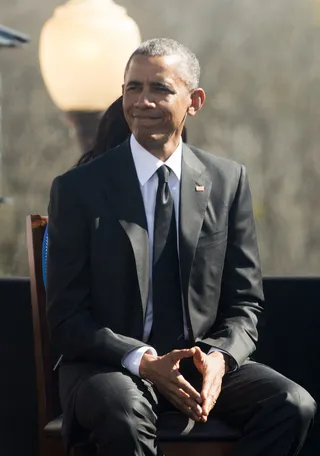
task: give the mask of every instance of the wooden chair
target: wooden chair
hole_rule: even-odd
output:
[[[62,418],[58,395],[58,384],[57,371],[52,370],[60,354],[54,354],[50,343],[46,317],[46,296],[42,273],[42,247],[44,234],[48,219],[37,214],[27,216],[26,225],[28,255],[30,276],[35,358],[38,405],[38,429],[39,451],[40,456],[65,456],[61,435]],[[164,414],[159,421],[159,436],[160,444],[166,456],[190,456],[194,455],[209,456],[230,456],[235,442],[240,436],[239,432],[214,418],[210,419],[206,425],[196,423],[191,430],[186,429],[184,417],[178,412]],[[73,450],[73,456],[92,456],[96,454],[94,445],[89,442],[85,442]]]

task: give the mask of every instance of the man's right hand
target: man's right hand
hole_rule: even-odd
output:
[[[201,399],[201,395],[182,375],[179,370],[180,360],[186,358],[192,358],[195,353],[195,347],[189,349],[175,350],[163,356],[155,356],[145,353],[141,359],[139,371],[141,377],[152,382],[160,393],[180,411],[194,420],[199,422],[202,415]]]

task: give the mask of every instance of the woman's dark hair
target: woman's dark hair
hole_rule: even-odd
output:
[[[119,145],[126,140],[130,136],[131,132],[124,116],[122,103],[123,97],[121,96],[113,102],[105,112],[101,118],[98,128],[95,143],[93,149],[83,154],[77,162],[75,167],[88,162],[106,152],[106,151]],[[182,133],[182,137],[183,143],[187,141],[186,127],[184,127]]]

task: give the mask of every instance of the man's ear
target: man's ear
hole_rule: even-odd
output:
[[[122,95],[124,95],[124,84],[122,84]]]
[[[191,103],[186,113],[190,116],[194,116],[202,107],[205,101],[206,96],[204,90],[201,88],[197,88],[192,92],[191,97]]]

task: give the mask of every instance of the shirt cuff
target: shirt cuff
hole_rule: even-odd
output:
[[[211,353],[216,352],[220,352],[224,354],[227,359],[226,360],[227,366],[228,364],[228,369],[227,373],[229,373],[233,372],[237,370],[237,366],[233,359],[228,352],[224,350],[217,347],[211,347],[207,354],[209,355]]]
[[[158,356],[156,351],[153,347],[149,346],[144,346],[132,350],[128,353],[122,358],[122,366],[129,370],[132,374],[137,376],[140,377],[139,369],[141,360],[144,354],[147,352],[154,356]]]

